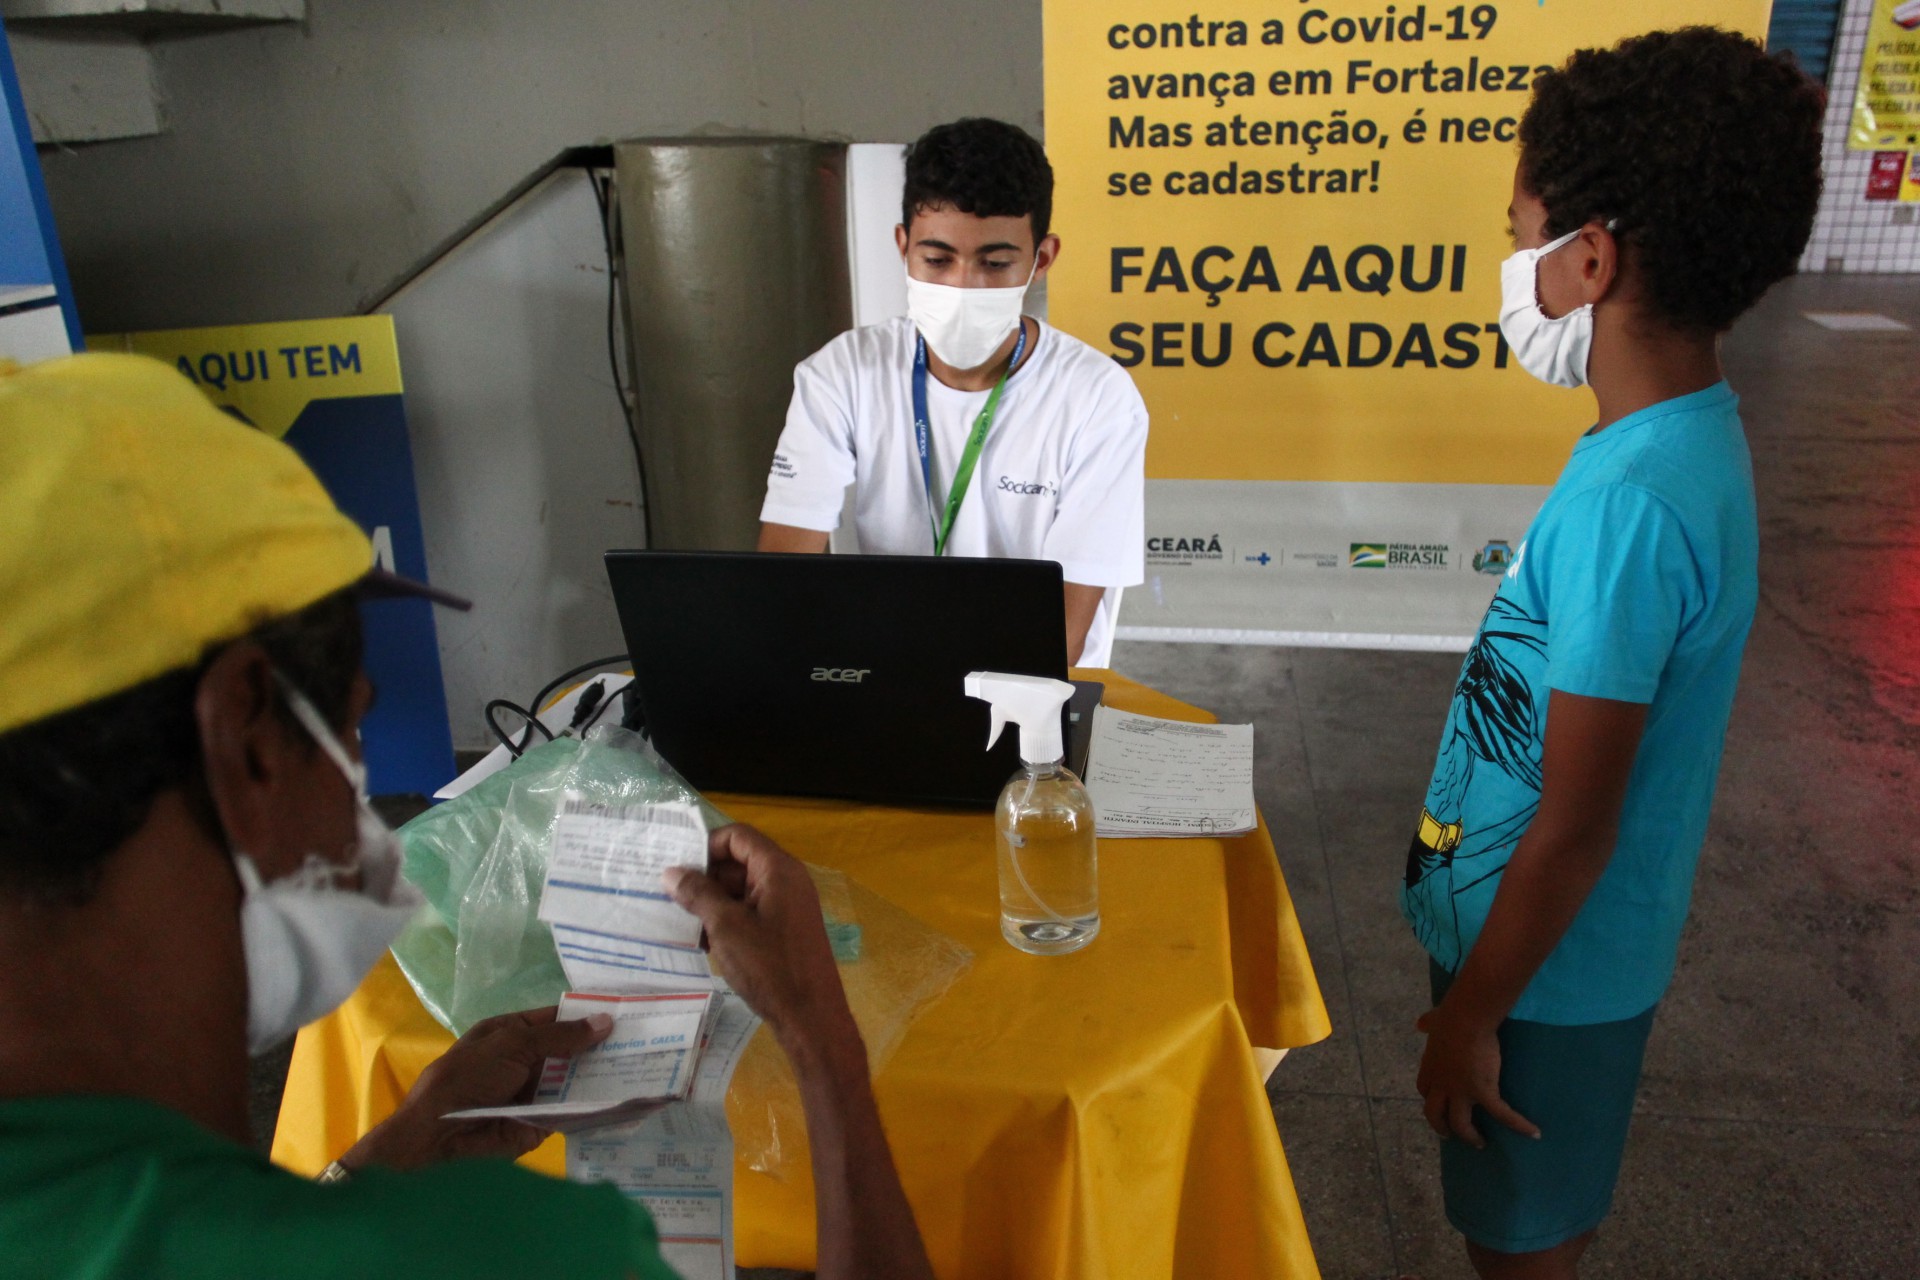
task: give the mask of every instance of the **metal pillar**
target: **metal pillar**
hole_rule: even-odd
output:
[[[794,365],[852,324],[846,238],[844,145],[799,139],[632,140],[614,146],[622,266],[638,427],[645,464],[651,546],[674,549],[750,549],[755,538],[768,469],[791,395]]]

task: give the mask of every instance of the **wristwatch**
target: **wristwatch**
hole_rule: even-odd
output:
[[[319,1185],[325,1185],[348,1182],[352,1176],[351,1171],[339,1161],[335,1160],[323,1169],[314,1180]]]

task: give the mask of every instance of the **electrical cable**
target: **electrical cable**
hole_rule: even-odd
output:
[[[536,730],[549,742],[557,736],[540,720],[539,715],[549,697],[571,680],[604,667],[627,664],[628,655],[621,653],[594,659],[571,668],[548,681],[528,704],[522,705],[505,698],[496,698],[485,704],[484,717],[491,731],[516,760],[529,748]],[[603,683],[598,686],[601,692],[589,700],[583,694],[582,705],[575,710],[573,722],[566,731],[580,737],[597,723],[616,699],[605,695]],[[499,725],[495,713],[502,708],[524,719],[525,727],[517,740]]]
[[[512,753],[517,757],[530,745],[533,725],[539,724],[537,714],[544,706],[548,698],[569,680],[604,667],[626,663],[628,655],[622,653],[589,661],[562,673],[546,683],[529,704],[537,715],[529,717],[529,727],[517,748]],[[542,724],[539,729],[551,740],[553,735]]]
[[[484,709],[484,717],[490,729],[516,760],[523,753],[536,728],[550,742],[554,736],[539,720],[535,714],[509,700],[496,698],[488,702]],[[509,733],[501,728],[495,717],[496,710],[503,708],[522,717],[528,726],[523,741],[517,745]]]
[[[585,715],[576,710],[575,723],[569,730],[576,736],[584,738],[588,731],[595,727],[605,715],[608,709],[618,701],[618,696],[614,694],[605,694],[599,698],[596,705]]]
[[[643,532],[647,546],[653,545],[647,471],[639,430],[637,399],[622,371],[618,350],[620,329],[618,300],[624,267],[624,256],[614,217],[616,196],[613,176],[590,170],[589,177],[599,207],[608,274],[607,341],[609,364],[634,455],[641,496]]]
[[[603,676],[585,685],[576,701],[573,712],[566,730],[567,735],[582,736],[594,718],[596,711],[603,708],[606,681]]]

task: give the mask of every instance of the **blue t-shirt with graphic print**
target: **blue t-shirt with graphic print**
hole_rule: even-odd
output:
[[[1422,815],[1410,848],[1400,902],[1421,943],[1441,966],[1455,972],[1479,935],[1508,858],[1538,808],[1548,691],[1649,704],[1645,730],[1631,773],[1612,859],[1571,926],[1510,1013],[1517,1018],[1569,1026],[1631,1018],[1657,1003],[1670,980],[1706,826],[1743,650],[1758,600],[1758,531],[1750,460],[1733,392],[1724,383],[1644,409],[1581,439],[1511,563],[1463,664]]]

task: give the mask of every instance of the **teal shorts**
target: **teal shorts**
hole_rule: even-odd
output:
[[[1569,1027],[1508,1018],[1497,1031],[1501,1050],[1500,1093],[1505,1101],[1542,1131],[1538,1141],[1511,1130],[1476,1107],[1472,1119],[1488,1145],[1479,1151],[1460,1139],[1441,1142],[1442,1183],[1448,1220],[1470,1241],[1494,1252],[1519,1254],[1548,1249],[1596,1228],[1610,1210],[1642,1068],[1643,1053],[1657,1006],[1629,1020]],[[1438,1006],[1453,977],[1430,960],[1431,997]]]

